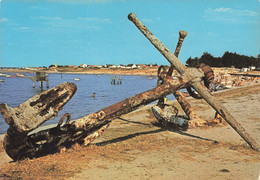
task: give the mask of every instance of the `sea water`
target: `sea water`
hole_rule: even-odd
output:
[[[149,78],[146,76],[121,76],[122,80],[122,84],[111,85],[111,75],[66,74],[61,74],[57,73],[55,74],[48,74],[49,78],[49,84],[50,88],[65,82],[74,82],[77,86],[77,90],[75,94],[72,98],[63,108],[59,113],[57,117],[44,123],[44,125],[55,124],[59,121],[63,114],[67,113],[71,113],[71,119],[74,120],[95,112],[103,108],[118,102],[134,95],[148,90],[156,87],[157,79]],[[9,106],[16,107],[27,100],[35,95],[40,93],[45,90],[47,90],[46,86],[46,82],[43,83],[43,90],[41,90],[39,86],[39,82],[35,82],[35,88],[33,88],[33,83],[31,79],[19,77],[15,78],[11,78],[1,77],[5,82],[0,82],[0,103],[5,103]],[[0,134],[5,133],[9,126],[6,123],[2,115],[0,113]],[[28,76],[35,76],[35,74],[31,73],[22,73]],[[166,97],[170,100],[174,99],[173,95]],[[95,98],[92,97],[93,93],[97,94]],[[75,81],[75,78],[79,78],[80,80]]]

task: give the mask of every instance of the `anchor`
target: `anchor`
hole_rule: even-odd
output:
[[[108,128],[111,121],[122,115],[133,111],[140,107],[155,101],[159,100],[157,105],[154,108],[155,115],[161,123],[167,126],[171,124],[175,124],[182,126],[194,127],[215,124],[221,122],[222,118],[231,125],[246,142],[255,150],[259,150],[259,146],[257,143],[233,117],[221,103],[213,96],[209,90],[209,85],[212,81],[214,74],[210,67],[203,65],[198,68],[188,68],[179,61],[177,57],[183,41],[187,34],[181,32],[179,42],[175,51],[175,55],[140,22],[133,12],[127,16],[145,36],[171,64],[170,68],[167,73],[163,68],[158,68],[158,80],[157,87],[131,97],[76,120],[71,121],[71,117],[69,113],[64,114],[56,127],[34,132],[45,122],[55,117],[62,108],[73,96],[76,92],[77,88],[74,83],[64,83],[46,91],[27,100],[16,108],[9,107],[7,104],[0,104],[1,113],[9,126],[3,142],[7,154],[15,161],[27,158],[33,158],[59,152],[64,148],[68,148],[77,143],[87,146],[103,133]],[[202,98],[216,110],[218,117],[209,121],[200,119],[199,117],[179,90],[184,89],[189,89],[190,95],[196,98]],[[169,108],[163,101],[163,97],[174,93],[177,100],[189,118],[187,121],[179,122],[170,120],[172,115],[177,116],[178,112],[175,107]],[[172,74],[174,67],[181,76],[176,79],[172,79]],[[165,112],[167,108],[170,109],[168,115],[163,116],[161,112]],[[63,122],[67,118],[66,123]],[[193,88],[196,92],[192,91]]]

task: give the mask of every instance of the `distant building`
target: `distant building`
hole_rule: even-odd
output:
[[[255,70],[257,68],[255,66],[251,66],[249,67],[251,71]]]
[[[108,67],[111,69],[116,69],[118,67],[116,65],[112,65]]]
[[[135,64],[128,64],[126,67],[126,69],[133,69],[137,68],[137,65]]]
[[[81,68],[87,68],[88,66],[88,65],[83,63],[83,64],[80,65]]]
[[[140,69],[143,69],[149,67],[147,65],[143,64],[139,64],[136,66]]]
[[[103,67],[107,68],[111,68],[109,67],[114,66],[114,64],[107,64]]]
[[[127,67],[125,65],[121,64],[116,67],[119,68],[125,69]]]

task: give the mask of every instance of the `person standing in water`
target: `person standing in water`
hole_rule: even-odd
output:
[[[94,99],[96,96],[95,91],[92,96]]]

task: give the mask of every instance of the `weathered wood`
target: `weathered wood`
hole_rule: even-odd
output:
[[[205,86],[198,80],[194,79],[194,81],[190,82],[190,84],[208,103],[223,117],[240,136],[255,150],[259,151],[260,150],[260,146],[245,130],[233,117],[221,103],[214,97],[211,94]],[[134,13],[132,13],[128,15],[128,19],[133,22],[136,26],[144,35],[159,51],[176,69],[182,76],[184,78],[189,78],[190,76],[194,76],[194,74],[191,69],[187,69],[185,65],[179,61],[177,57],[172,53],[170,51],[164,44],[149,31],[147,27],[146,27],[139,21]]]

